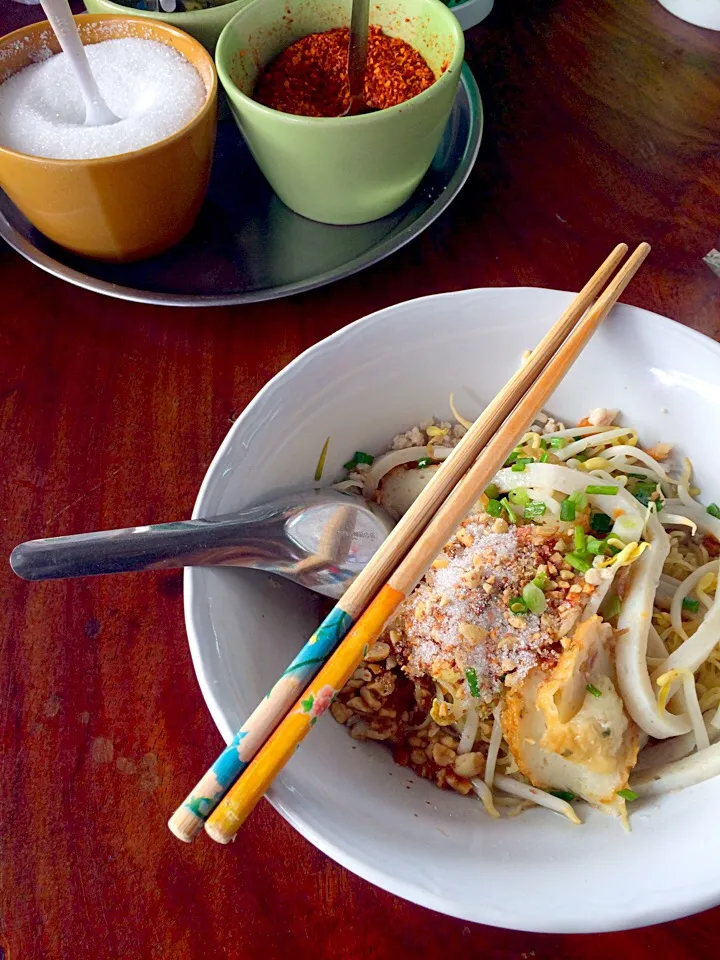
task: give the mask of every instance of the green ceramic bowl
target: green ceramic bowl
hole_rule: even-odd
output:
[[[375,0],[371,6],[371,21],[390,35],[404,39],[423,55],[438,78],[432,86],[413,99],[389,109],[355,117],[306,118],[275,111],[250,99],[259,70],[291,43],[308,34],[350,24],[351,0],[253,0],[226,25],[216,47],[216,66],[236,120],[257,163],[281,200],[295,212],[319,222],[347,225],[372,221],[393,212],[411,196],[429,167],[449,117],[460,76],[464,52],[464,36],[456,18],[440,0]]]
[[[237,0],[215,7],[194,11],[179,13],[150,12],[141,10],[108,0],[85,0],[86,9],[91,13],[104,13],[130,15],[140,17],[146,17],[169,24],[185,31],[199,41],[210,53],[214,53],[217,42],[221,32],[231,18],[247,4],[250,0]]]

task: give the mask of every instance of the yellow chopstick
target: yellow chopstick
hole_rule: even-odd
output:
[[[320,715],[349,678],[390,619],[466,516],[480,495],[572,365],[650,251],[650,245],[643,243],[636,250],[585,316],[569,333],[549,364],[542,370],[522,398],[513,406],[508,406],[504,423],[437,512],[415,544],[335,652],[305,691],[207,821],[205,829],[214,840],[223,843],[229,842]]]

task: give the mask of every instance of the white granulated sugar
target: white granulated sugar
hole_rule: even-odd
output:
[[[491,702],[503,687],[519,681],[536,665],[557,660],[561,619],[571,610],[584,607],[590,595],[584,592],[570,595],[560,589],[553,589],[547,594],[547,609],[539,617],[526,610],[522,615],[514,615],[509,606],[511,598],[520,596],[525,585],[532,580],[540,563],[546,563],[556,546],[556,536],[546,537],[531,526],[511,527],[505,532],[494,533],[492,518],[485,516],[467,520],[460,534],[446,546],[441,557],[402,606],[392,626],[396,631],[394,646],[399,660],[410,676],[437,676],[446,668],[463,673],[471,668],[475,670],[481,700]]]
[[[92,159],[126,153],[162,140],[181,129],[199,111],[206,99],[205,86],[198,72],[189,61],[169,46],[153,40],[128,37],[108,40],[84,47],[101,92],[109,107],[121,119],[118,123],[96,127],[84,127],[85,106],[67,57],[62,52],[27,67],[0,85],[0,145],[26,154],[57,159]]]

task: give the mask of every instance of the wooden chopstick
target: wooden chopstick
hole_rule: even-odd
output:
[[[217,842],[229,842],[320,715],[356,669],[368,647],[377,639],[386,624],[426,571],[516,445],[619,297],[650,251],[649,245],[644,243],[639,246],[586,315],[571,329],[549,364],[540,371],[526,393],[506,409],[506,417],[496,435],[488,439],[480,455],[441,506],[400,564],[316,677],[206,822],[205,831]]]
[[[206,820],[222,797],[238,778],[320,667],[335,649],[402,559],[481,450],[499,428],[508,409],[519,400],[540,372],[550,361],[560,345],[607,283],[629,248],[622,242],[612,252],[537,346],[526,363],[510,380],[478,418],[380,548],[223,751],[169,820],[168,826],[179,839],[190,843],[201,830]]]

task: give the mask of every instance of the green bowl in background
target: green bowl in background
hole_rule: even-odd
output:
[[[166,23],[185,31],[196,39],[212,54],[215,49],[220,34],[231,18],[247,4],[250,0],[234,0],[225,4],[200,10],[178,13],[150,12],[107,0],[84,0],[87,12],[129,15],[148,18]]]
[[[236,121],[258,165],[281,200],[296,213],[323,223],[346,225],[364,223],[390,214],[408,200],[430,166],[452,109],[463,62],[465,37],[456,18],[441,0],[377,0],[371,4],[370,20],[391,36],[403,38],[422,54],[437,77],[435,83],[416,97],[388,109],[352,117],[315,118],[282,113],[257,103],[251,97],[259,70],[293,42],[306,35],[349,25],[352,0],[251,0],[224,28],[216,49],[216,66]]]

